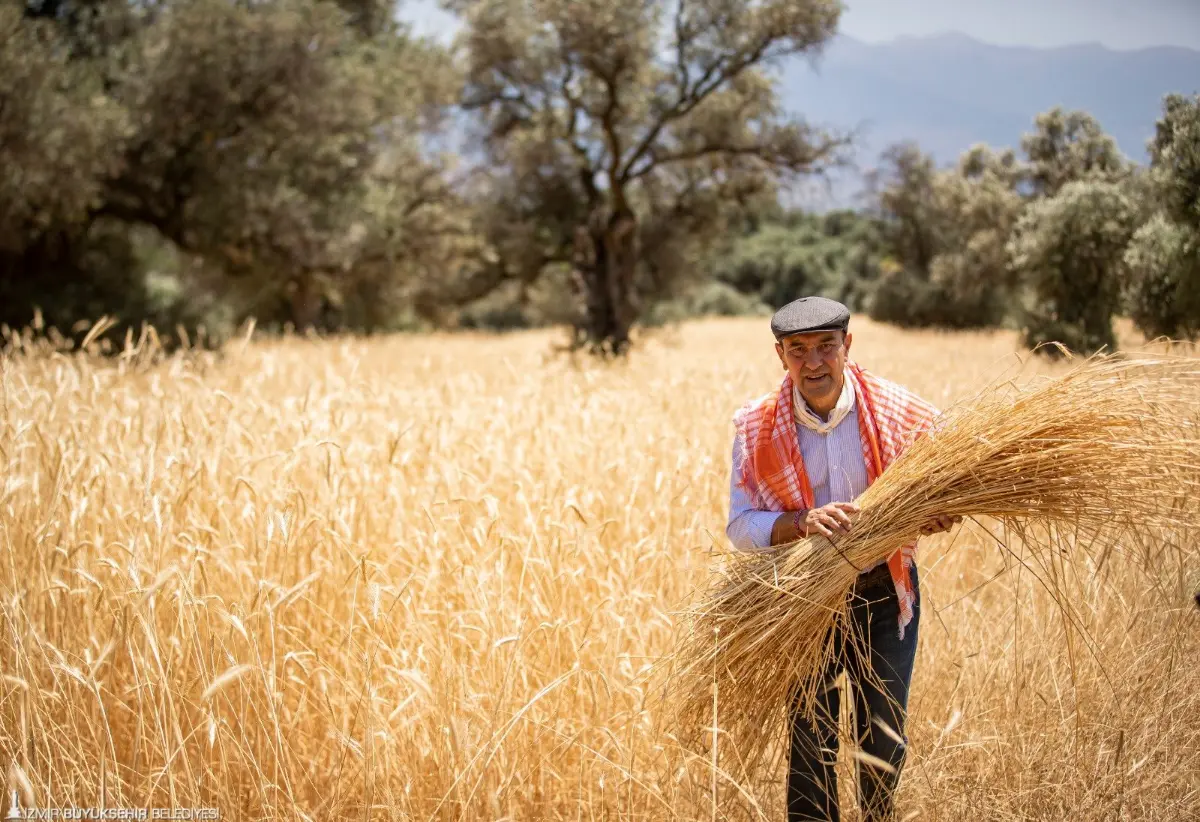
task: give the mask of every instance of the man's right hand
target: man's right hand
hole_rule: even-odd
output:
[[[831,539],[850,530],[853,516],[859,513],[860,508],[857,504],[848,502],[835,502],[824,506],[801,512],[801,516],[797,519],[796,512],[785,512],[776,519],[772,534],[772,544],[785,544],[815,534],[820,534]]]
[[[818,508],[810,509],[804,517],[803,524],[806,536],[818,533],[828,538],[833,538],[838,535],[846,533],[851,529],[853,516],[860,512],[860,508],[857,504],[849,502],[834,502]]]

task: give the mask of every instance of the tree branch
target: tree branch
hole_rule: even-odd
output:
[[[611,74],[600,74],[601,79],[606,83],[608,102],[600,120],[607,140],[610,155],[608,173],[610,186],[615,199],[614,211],[623,212],[628,209],[623,189],[623,182],[620,172],[622,149],[619,135],[616,128],[615,116],[619,108],[619,96],[617,79],[621,69],[619,65],[613,68]]]
[[[570,84],[574,78],[575,64],[565,53],[563,59],[567,67],[560,85],[560,91],[568,106],[567,122],[564,128],[566,142],[576,156],[580,181],[588,198],[589,205],[594,205],[599,198],[599,192],[595,182],[595,170],[592,159],[583,145],[576,140],[576,132],[578,125],[578,117],[583,104],[570,90]]]
[[[676,12],[674,22],[676,50],[676,81],[680,99],[682,99],[690,82],[690,72],[687,61],[686,50],[689,40],[684,31],[687,0],[677,0]]]
[[[692,161],[712,156],[745,157],[756,157],[776,168],[780,168],[798,173],[820,160],[828,157],[836,150],[845,144],[845,140],[828,138],[805,155],[788,158],[767,143],[738,144],[719,142],[708,143],[689,149],[660,154],[652,152],[649,161],[636,170],[631,170],[627,176],[629,182],[641,178],[660,166]]]
[[[623,179],[633,179],[629,175],[635,164],[644,156],[668,124],[689,114],[722,86],[737,78],[741,73],[762,60],[774,38],[767,37],[753,50],[737,59],[724,60],[719,59],[710,64],[691,89],[687,88],[686,80],[679,86],[682,90],[677,101],[651,126],[618,175]],[[683,46],[678,44],[681,54]],[[787,54],[787,50],[780,53]]]

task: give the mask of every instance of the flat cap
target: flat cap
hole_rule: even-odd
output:
[[[847,330],[850,317],[850,313],[847,307],[837,301],[821,297],[811,296],[795,300],[781,307],[773,316],[771,322],[771,329],[777,340],[793,334],[832,330]]]

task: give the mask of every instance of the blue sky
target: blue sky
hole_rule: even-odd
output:
[[[1095,41],[1116,49],[1133,49],[1158,45],[1178,45],[1200,50],[1200,0],[844,0],[847,9],[842,18],[841,32],[869,42],[879,42],[902,36],[918,36],[958,31],[983,41],[1004,45],[1052,46]],[[454,19],[438,9],[435,0],[403,0],[400,16],[413,23],[418,33],[450,37]]]

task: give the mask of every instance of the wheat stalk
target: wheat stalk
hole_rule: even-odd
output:
[[[712,714],[711,692],[720,689],[722,731],[744,761],[755,761],[782,729],[780,714],[794,697],[809,713],[830,653],[835,626],[846,626],[847,596],[860,570],[874,565],[917,536],[922,525],[938,515],[999,519],[1037,551],[1059,550],[1065,534],[1097,551],[1142,529],[1195,527],[1195,512],[1176,502],[1196,495],[1200,439],[1194,416],[1200,370],[1194,360],[1168,357],[1137,359],[1110,357],[1087,360],[1063,376],[1022,387],[997,385],[949,409],[926,436],[919,437],[858,500],[861,510],[850,531],[832,541],[817,535],[766,553],[733,553],[688,615],[668,690],[682,730],[697,728]]]

